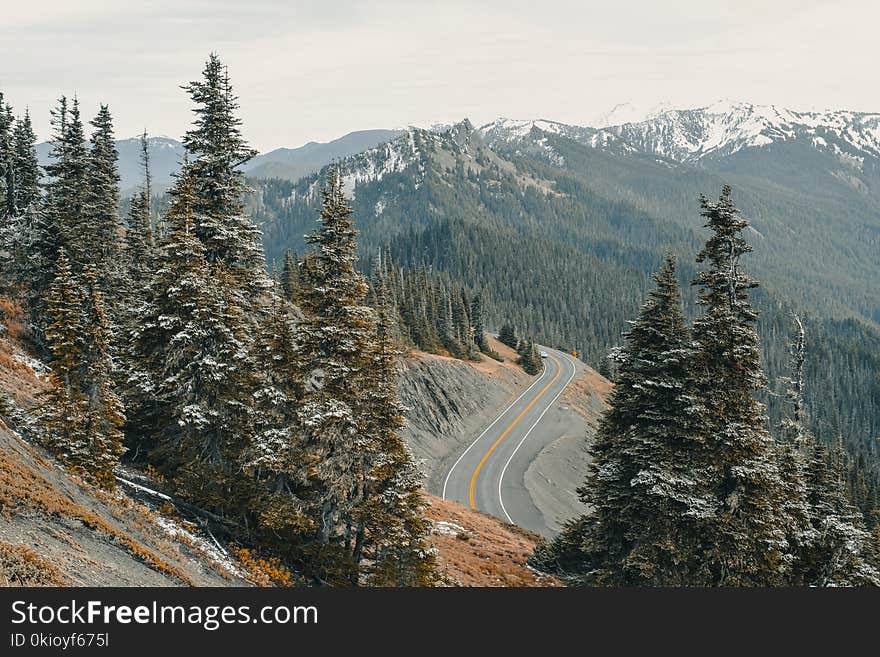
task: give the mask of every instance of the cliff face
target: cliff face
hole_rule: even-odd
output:
[[[403,364],[398,389],[401,400],[407,407],[407,425],[403,431],[403,435],[421,466],[425,479],[425,487],[428,492],[439,495],[445,475],[463,449],[475,439],[519,393],[528,386],[530,379],[513,361],[517,355],[499,343],[492,343],[505,359],[502,364],[487,358],[479,362],[469,362],[417,352]]]

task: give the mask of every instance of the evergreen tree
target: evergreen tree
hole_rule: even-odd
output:
[[[540,547],[533,561],[540,567],[560,573],[572,583],[623,586],[657,586],[708,584],[701,541],[701,521],[713,514],[715,503],[700,466],[705,447],[701,436],[701,408],[690,376],[693,354],[689,332],[685,324],[673,257],[668,254],[663,266],[654,278],[656,285],[629,332],[618,356],[620,367],[618,381],[609,398],[609,410],[603,415],[591,452],[593,457],[588,478],[579,491],[581,500],[592,509],[584,517],[571,522],[554,542]]]
[[[90,142],[87,167],[87,198],[86,215],[82,225],[83,232],[76,236],[77,242],[82,244],[83,265],[93,264],[102,290],[111,293],[115,303],[115,297],[121,293],[119,289],[121,272],[119,271],[122,230],[119,218],[119,176],[117,166],[118,154],[116,149],[111,116],[107,105],[101,105],[98,114],[90,123],[94,129]]]
[[[750,303],[748,292],[758,284],[741,271],[740,258],[752,249],[740,234],[749,225],[732,204],[730,187],[725,186],[717,204],[701,197],[702,213],[712,234],[696,260],[706,266],[692,283],[700,286],[698,302],[705,311],[694,323],[694,337],[697,350],[694,373],[705,408],[702,431],[708,454],[702,466],[710,473],[711,493],[718,500],[718,508],[706,521],[704,535],[708,545],[706,564],[711,573],[708,583],[716,585],[774,585],[783,581],[790,557],[781,511],[785,492],[777,465],[774,443],[767,430],[763,406],[754,396],[765,388],[765,380],[760,361],[759,339],[755,327],[757,316]]]
[[[85,432],[86,402],[82,391],[81,366],[83,359],[83,324],[82,317],[83,299],[66,254],[62,250],[57,257],[56,275],[47,296],[46,306],[49,323],[45,331],[45,337],[52,354],[50,386],[45,403],[41,405],[39,413],[41,422],[45,432],[45,444],[65,461],[77,468],[83,468],[89,459],[88,438]]]
[[[89,215],[89,160],[77,98],[69,106],[66,98],[62,96],[58,108],[52,112],[52,120],[55,131],[50,155],[51,161],[46,170],[49,180],[47,191],[48,209],[48,223],[41,232],[40,243],[47,276],[51,276],[54,271],[53,260],[58,248],[65,248],[74,274],[80,273],[84,265],[90,261],[93,243],[85,238],[89,233],[87,222]]]
[[[125,252],[128,304],[131,313],[136,318],[138,307],[143,303],[145,291],[148,286],[155,259],[155,247],[152,226],[152,189],[149,159],[149,144],[146,132],[140,138],[140,158],[143,175],[143,184],[131,200],[127,227],[125,233]]]
[[[151,458],[176,480],[181,491],[189,497],[216,509],[242,509],[244,486],[236,479],[240,454],[251,442],[252,419],[253,367],[246,347],[243,312],[236,302],[232,277],[223,263],[207,264],[204,247],[195,234],[195,180],[186,166],[172,192],[173,203],[166,218],[169,231],[159,245],[156,273],[149,291],[149,301],[138,332],[133,335],[133,360],[140,365],[130,378],[129,384],[134,400],[129,432],[135,445],[151,452]]]
[[[290,250],[286,250],[284,256],[281,278],[281,285],[284,296],[288,301],[293,301],[295,297],[299,284],[299,271],[296,253]]]
[[[523,339],[520,343],[519,348],[519,357],[517,362],[524,370],[528,375],[537,375],[543,368],[542,360],[535,346],[533,339],[529,338],[528,340]]]
[[[12,135],[12,148],[10,169],[12,184],[8,207],[10,212],[2,229],[2,248],[4,252],[5,268],[10,281],[24,285],[25,296],[29,297],[31,293],[31,282],[40,275],[32,258],[42,204],[40,181],[40,172],[36,152],[36,136],[33,130],[29,114],[25,112],[24,116],[16,121]],[[31,304],[36,300],[29,298]]]
[[[501,328],[498,338],[501,343],[513,349],[517,349],[518,340],[513,326],[506,322]]]
[[[41,191],[40,184],[40,170],[36,150],[37,139],[32,124],[29,111],[27,109],[22,117],[16,121],[13,135],[14,141],[13,163],[15,175],[15,198],[14,205],[19,213],[25,212],[29,208],[40,202]]]
[[[847,586],[880,585],[880,574],[871,563],[871,537],[865,529],[860,513],[853,507],[846,494],[842,450],[836,449],[830,453],[818,442],[808,428],[808,419],[804,398],[804,372],[806,356],[805,332],[801,319],[795,315],[796,334],[790,350],[791,356],[789,376],[785,378],[786,388],[786,414],[780,426],[782,440],[780,462],[787,493],[784,509],[796,558],[790,584],[816,586]]]
[[[247,145],[241,133],[241,120],[236,115],[238,105],[226,68],[215,54],[211,54],[204,68],[202,80],[192,82],[184,87],[194,104],[195,121],[183,140],[188,153],[194,158],[190,165],[195,193],[194,217],[196,234],[204,246],[206,259],[209,264],[223,263],[241,293],[240,304],[254,300],[254,295],[267,287],[260,231],[245,212],[244,195],[249,191],[240,168],[257,153]]]
[[[880,586],[880,574],[870,533],[865,530],[862,516],[846,496],[844,464],[845,456],[840,445],[833,448],[830,453],[819,444],[813,443],[808,454],[807,477],[811,521],[818,536],[802,562],[802,578],[806,583],[817,586]]]
[[[778,447],[779,470],[786,493],[781,510],[783,515],[788,541],[794,561],[789,583],[799,585],[807,584],[811,580],[806,573],[817,536],[812,524],[808,496],[807,454],[813,441],[806,428],[806,412],[803,398],[805,351],[805,337],[803,325],[796,315],[794,321],[798,328],[797,338],[790,348],[790,365],[789,376],[782,379],[787,385],[785,396],[787,412],[779,426],[780,441]]]
[[[428,544],[431,523],[424,517],[425,502],[421,490],[421,476],[406,445],[397,431],[404,426],[404,409],[397,396],[397,362],[401,354],[395,348],[393,322],[388,289],[382,283],[378,290],[376,303],[378,314],[377,333],[368,366],[369,376],[364,379],[359,408],[359,423],[370,444],[364,463],[365,489],[362,494],[363,502],[353,515],[357,527],[354,546],[354,559],[357,564],[367,557],[366,584],[380,586],[431,586],[437,583],[435,556]]]
[[[2,92],[0,92],[0,228],[4,229],[9,217],[16,215],[15,196],[14,137],[13,138],[14,118],[12,107],[5,102]]]
[[[105,489],[115,489],[114,469],[124,451],[122,427],[125,420],[123,405],[116,393],[113,379],[114,369],[111,350],[112,336],[108,318],[105,312],[103,296],[100,289],[98,271],[91,264],[84,272],[87,293],[85,301],[86,309],[83,327],[83,360],[80,369],[84,387],[83,394],[85,401],[85,422],[84,431],[90,455],[86,467],[90,476]]]
[[[487,353],[491,352],[486,336],[484,321],[484,314],[482,294],[478,292],[473,297],[471,304],[471,313],[470,313],[472,325],[474,343],[481,352]]]
[[[254,357],[257,371],[261,373],[254,396],[255,408],[255,426],[254,441],[242,456],[245,469],[265,484],[265,491],[255,503],[254,509],[261,529],[281,541],[281,549],[288,549],[299,537],[303,524],[294,500],[296,477],[299,471],[300,442],[296,432],[297,406],[303,394],[299,357],[297,352],[296,331],[288,303],[282,297],[276,280],[271,302],[259,325],[258,336],[254,346]]]
[[[350,582],[356,573],[356,565],[349,548],[352,537],[353,513],[363,494],[363,468],[370,445],[366,436],[361,433],[356,413],[359,402],[358,388],[366,376],[374,328],[373,312],[362,304],[367,292],[366,282],[356,269],[356,233],[338,171],[333,169],[323,192],[319,227],[307,240],[315,246],[308,277],[298,296],[299,306],[307,318],[298,331],[298,348],[305,379],[311,382],[298,409],[297,427],[302,441],[297,480],[301,509],[313,523],[316,551],[311,564],[312,576],[320,580],[330,578]]]

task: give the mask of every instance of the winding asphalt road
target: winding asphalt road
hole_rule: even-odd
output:
[[[536,507],[524,484],[526,470],[539,451],[558,437],[552,430],[542,425],[541,420],[562,394],[577,372],[575,359],[565,353],[543,347],[547,353],[542,374],[465,449],[448,472],[443,485],[442,496],[536,532],[546,533],[546,526],[543,516]]]

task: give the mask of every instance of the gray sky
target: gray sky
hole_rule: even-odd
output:
[[[49,109],[59,94],[78,94],[86,115],[93,115],[99,102],[110,103],[120,137],[143,131],[179,137],[190,120],[188,99],[177,86],[197,77],[208,52],[215,50],[227,64],[241,101],[245,135],[260,150],[331,139],[353,130],[468,118],[479,124],[500,116],[551,119],[587,125],[615,104],[628,101],[648,108],[664,100],[678,106],[701,106],[723,98],[784,105],[795,109],[834,108],[880,111],[877,29],[880,7],[876,0],[641,0],[422,1],[374,0],[40,0],[4,3],[0,28],[0,87],[18,112],[29,105],[41,138],[47,137]]]

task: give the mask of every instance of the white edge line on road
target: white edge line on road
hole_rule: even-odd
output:
[[[511,524],[515,524],[504,505],[502,494],[502,483],[507,469],[518,451],[528,437],[546,413],[552,408],[556,401],[563,393],[576,375],[576,366],[572,360],[565,353],[559,352],[562,355],[567,363],[572,366],[572,374],[559,392],[536,420],[526,433],[513,451],[502,469],[499,479],[498,488],[498,497],[501,508],[506,518]]]
[[[465,449],[452,466],[448,472],[444,481],[441,498],[446,500],[446,494],[448,483],[454,470],[466,455],[495,424],[516,404],[538,384],[543,379],[547,372],[547,368],[545,364],[541,375],[524,391],[510,403],[508,407],[503,410],[489,426],[485,428],[481,434]]]

